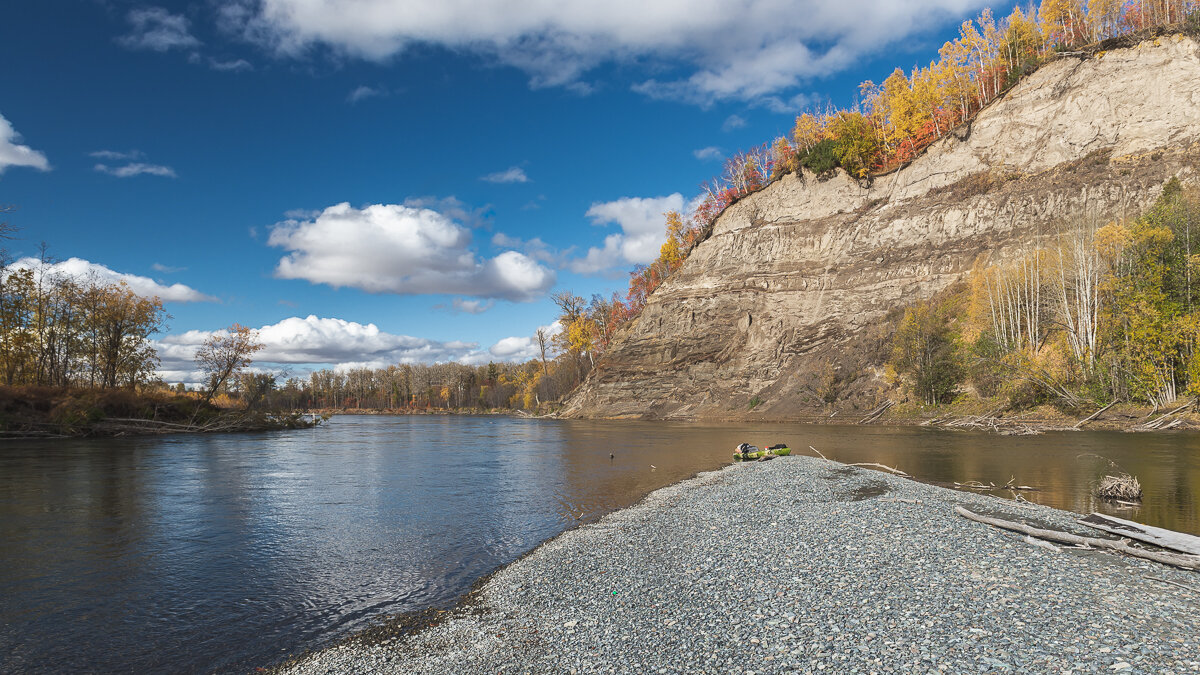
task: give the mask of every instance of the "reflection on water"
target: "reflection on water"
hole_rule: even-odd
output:
[[[1200,436],[1082,432],[1018,438],[922,429],[617,422],[571,422],[483,417],[338,417],[322,429],[267,434],[33,442],[0,445],[0,671],[130,670],[243,671],[324,642],[382,615],[449,603],[482,576],[564,529],[632,503],[654,489],[727,463],[736,443],[813,445],[833,460],[882,462],[930,481],[1016,482],[1042,488],[1027,498],[1074,511],[1111,510],[1092,501],[1089,486],[1113,461],[1140,478],[1147,495],[1142,508],[1114,514],[1174,529],[1200,533]]]

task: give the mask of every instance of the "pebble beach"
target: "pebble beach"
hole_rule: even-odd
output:
[[[283,665],[278,672],[300,675],[335,673],[898,673],[903,672],[1200,673],[1200,574],[1096,550],[1051,549],[1025,542],[1022,536],[961,518],[953,507],[1088,536],[1101,535],[1076,523],[1077,514],[947,489],[864,468],[813,458],[795,456],[729,466],[651,493],[640,503],[558,536],[492,576],[458,606],[419,630],[387,637],[354,637]]]

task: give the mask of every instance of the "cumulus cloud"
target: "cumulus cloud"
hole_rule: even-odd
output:
[[[511,249],[520,251],[530,258],[557,267],[561,266],[565,255],[569,254],[569,251],[559,252],[538,237],[527,240],[507,235],[502,232],[496,232],[492,238],[492,244],[498,247]]]
[[[421,44],[474,52],[486,58],[525,70],[533,86],[567,86],[586,90],[583,74],[605,62],[637,63],[683,73],[679,79],[643,81],[637,89],[651,96],[675,98],[705,104],[722,99],[752,100],[777,95],[809,78],[831,74],[863,57],[958,18],[987,4],[982,0],[911,0],[904,2],[800,0],[745,0],[741,2],[644,2],[640,0],[613,0],[609,2],[517,0],[512,2],[416,0],[403,3],[386,0],[221,0],[221,25],[245,38],[287,55],[300,55],[319,45],[352,56],[381,61]]]
[[[526,183],[530,180],[522,168],[514,166],[502,171],[488,174],[480,178],[481,180],[493,183]]]
[[[489,354],[499,360],[517,362],[525,362],[536,358],[540,358],[541,354],[536,335],[507,337],[498,341],[487,350]],[[544,331],[547,338],[551,338],[562,331],[562,325],[556,321],[549,325],[539,327]],[[547,356],[551,357],[556,353],[548,344]]]
[[[258,328],[258,338],[264,348],[254,356],[258,366],[331,368],[342,370],[361,367],[380,368],[397,364],[436,363],[454,361],[471,364],[486,363],[490,361],[524,361],[537,355],[535,338],[504,338],[486,350],[474,341],[440,341],[382,331],[374,324],[366,324],[335,318],[324,318],[310,315],[304,318],[292,317]],[[223,330],[209,331],[194,330],[164,337],[155,343],[161,362],[158,375],[167,381],[197,383],[203,379],[195,367],[194,357],[197,350],[210,336],[227,333]],[[552,324],[547,330],[557,332],[557,324]]]
[[[665,239],[665,213],[669,211],[684,211],[684,201],[680,192],[663,197],[646,198],[626,197],[614,201],[593,204],[585,214],[597,225],[616,224],[621,227],[622,232],[606,235],[603,247],[590,247],[584,257],[570,261],[569,268],[573,271],[582,274],[595,274],[631,264],[648,264],[656,258]]]
[[[25,167],[31,167],[43,171],[48,171],[50,166],[46,157],[43,153],[32,149],[28,146],[19,144],[21,137],[14,129],[9,121],[0,114],[0,173],[10,166]]]
[[[9,265],[5,270],[24,269],[31,269],[38,273],[48,275],[62,275],[81,279],[94,278],[100,281],[109,283],[124,282],[137,294],[147,297],[157,297],[166,302],[217,302],[216,298],[202,293],[184,284],[163,285],[148,277],[118,272],[100,264],[73,257],[63,261],[43,266],[41,261],[32,257],[24,257]]]
[[[160,7],[132,9],[127,16],[132,31],[118,39],[119,44],[131,49],[143,49],[164,52],[174,49],[190,49],[200,46],[201,42],[189,33],[189,20],[181,15],[175,15]]]
[[[727,132],[739,128],[744,128],[747,124],[746,120],[737,114],[732,114],[722,123],[722,130]]]
[[[723,154],[719,148],[715,146],[710,146],[693,151],[693,156],[700,160],[719,160],[724,158]]]
[[[289,251],[276,266],[276,276],[287,279],[302,279],[338,287],[352,287],[374,293],[418,294],[451,294],[526,302],[542,295],[555,283],[555,273],[521,252],[509,250],[490,258],[479,257],[471,248],[471,232],[446,214],[431,209],[397,204],[376,204],[359,209],[343,203],[325,209],[313,219],[283,221],[273,227],[267,244]]]

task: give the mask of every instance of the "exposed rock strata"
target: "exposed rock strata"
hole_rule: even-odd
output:
[[[1200,43],[1179,34],[1092,56],[1062,58],[1042,68],[905,168],[866,184],[841,173],[824,181],[810,174],[790,175],[731,206],[717,221],[713,234],[650,299],[641,315],[566,407],[568,415],[596,417],[725,417],[788,418],[813,407],[805,385],[826,362],[837,363],[850,341],[865,334],[891,310],[930,296],[965,276],[978,258],[1004,259],[1056,234],[1070,220],[1084,218],[1105,221],[1136,213],[1155,198],[1171,175],[1193,182],[1200,157]]]

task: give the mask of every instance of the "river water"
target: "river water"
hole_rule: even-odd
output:
[[[1016,482],[1041,488],[1028,499],[1076,511],[1097,510],[1200,535],[1200,435],[1084,432],[1021,437],[911,428],[527,420],[500,417],[339,417],[318,429],[273,433],[0,443],[0,672],[245,672],[325,643],[389,614],[451,604],[479,578],[579,522],[591,521],[665,485],[727,464],[737,442],[815,447],[832,460],[885,463],[928,481]],[[1147,495],[1141,508],[1120,511],[1095,502],[1088,491],[1112,461],[1140,478]],[[731,510],[750,512],[759,505],[737,504]]]

